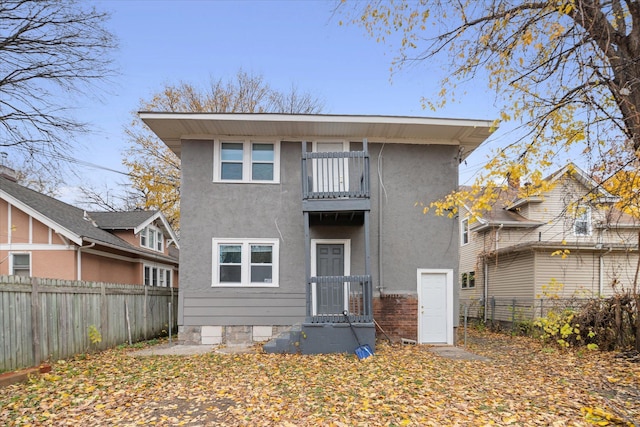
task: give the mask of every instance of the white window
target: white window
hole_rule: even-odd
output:
[[[171,285],[172,270],[167,268],[158,267],[156,266],[144,265],[144,273],[143,282],[145,286],[164,287],[170,287]]]
[[[214,145],[214,182],[241,182],[274,183],[279,183],[279,142],[251,141],[216,141]]]
[[[461,245],[465,245],[469,243],[469,220],[470,219],[466,218],[462,220],[461,225]]]
[[[150,225],[141,230],[140,235],[140,242],[141,246],[159,252],[163,252],[163,244],[164,240],[162,231],[158,228]]]
[[[27,277],[31,276],[31,271],[30,254],[26,253],[15,253],[11,255],[11,275],[23,276]]]
[[[212,286],[251,286],[278,287],[279,255],[279,241],[275,239],[213,239],[213,269],[212,273],[213,281]]]
[[[579,206],[576,210],[576,215],[574,223],[574,234],[577,236],[587,236],[591,235],[591,211],[590,207],[586,206]]]

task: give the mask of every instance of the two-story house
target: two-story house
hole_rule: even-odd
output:
[[[177,236],[160,211],[88,212],[20,185],[14,180],[11,172],[4,167],[0,180],[0,275],[19,275],[46,278],[169,287],[177,287],[179,266]]]
[[[494,314],[488,304],[492,298],[507,301],[515,300],[515,305],[531,305],[533,314],[541,312],[545,298],[586,298],[611,295],[615,290],[631,289],[638,261],[638,243],[639,221],[615,208],[618,198],[606,191],[584,171],[573,164],[569,164],[544,179],[553,186],[543,194],[532,188],[523,192],[513,186],[502,193],[491,210],[486,212],[474,212],[474,217],[465,206],[460,211],[460,269],[458,279],[461,303],[474,308],[484,310],[484,315],[508,321],[515,315],[511,310],[498,310]]]
[[[453,286],[458,264],[458,222],[449,218],[424,215],[417,203],[442,197],[457,187],[459,162],[490,135],[490,121],[379,116],[142,112],[141,119],[182,161],[181,208],[181,270],[178,323],[181,340],[205,344],[262,341],[299,323],[299,332],[271,350],[310,353],[354,351],[356,344],[346,316],[352,322],[361,342],[374,346],[375,320],[388,334],[425,343],[452,343],[457,316],[457,287]]]

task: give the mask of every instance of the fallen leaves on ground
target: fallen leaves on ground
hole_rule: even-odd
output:
[[[114,425],[201,426],[408,426],[543,425],[556,426],[621,425],[632,426],[640,420],[640,364],[615,357],[615,353],[558,350],[541,346],[538,341],[471,330],[467,350],[489,358],[489,362],[447,359],[430,352],[428,346],[392,346],[380,343],[374,357],[361,360],[352,355],[207,354],[203,355],[134,357],[129,349],[116,349],[54,364],[52,372],[24,383],[0,389],[0,425],[108,426]]]

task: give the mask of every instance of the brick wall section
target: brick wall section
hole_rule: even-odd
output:
[[[417,340],[418,308],[418,304],[417,297],[409,295],[388,294],[373,299],[373,303],[374,319],[392,340],[399,341],[403,338]],[[381,332],[377,330],[378,335],[384,337]]]

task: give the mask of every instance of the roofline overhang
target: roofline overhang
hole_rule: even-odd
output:
[[[0,197],[6,200],[11,205],[21,210],[48,227],[58,234],[69,240],[79,246],[81,246],[83,240],[81,236],[64,227],[20,200],[0,189]]]
[[[487,120],[417,117],[411,116],[302,114],[258,113],[189,113],[140,111],[139,117],[172,151],[180,155],[182,140],[210,140],[217,137],[269,137],[274,139],[309,140],[315,138],[336,138],[335,127],[341,125],[340,137],[357,139],[366,138],[371,142],[455,145],[464,147],[463,158],[467,156],[478,146],[489,137],[496,127],[494,122]],[[393,125],[402,125],[406,127],[406,134],[402,136],[393,133]],[[448,129],[446,138],[434,139],[435,130],[442,130]],[[171,126],[162,125],[167,122],[171,122]]]
[[[505,227],[506,228],[536,228],[546,224],[541,222],[529,222],[507,221],[501,221],[499,222],[487,222],[476,227],[470,230],[474,232],[478,232],[493,228]]]
[[[117,250],[122,252],[135,254],[147,259],[148,259],[170,263],[179,264],[179,260],[162,254],[156,254],[142,250],[139,250],[134,247],[130,248],[131,249],[115,245],[95,239],[84,237],[84,241]]]
[[[490,258],[494,256],[529,251],[542,251],[566,249],[576,252],[581,251],[597,252],[601,253],[616,252],[638,252],[638,245],[629,245],[608,243],[584,245],[574,244],[562,244],[562,242],[548,242],[544,243],[538,242],[529,242],[527,243],[501,248],[500,249],[479,255],[485,258]]]
[[[618,223],[614,224],[598,224],[594,225],[594,228],[599,229],[640,229],[640,224],[628,223]]]

